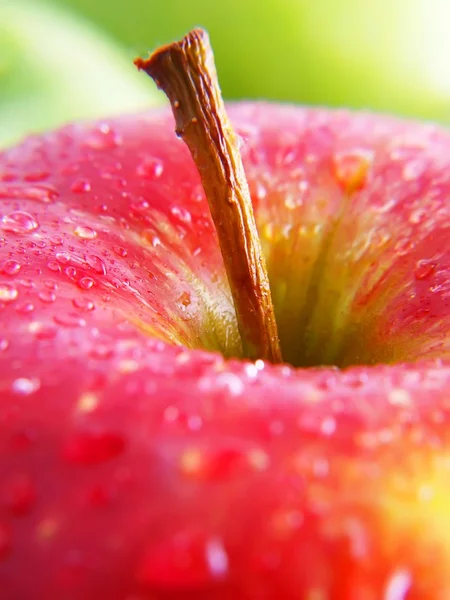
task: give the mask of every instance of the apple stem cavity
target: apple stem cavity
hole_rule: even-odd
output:
[[[200,175],[217,233],[236,312],[244,357],[251,359],[265,359],[274,363],[282,362],[280,344],[266,266],[256,226],[250,194],[235,133],[227,115],[219,86],[212,50],[207,33],[201,29],[194,29],[181,40],[157,49],[148,59],[136,58],[135,65],[149,75],[169,99],[176,122],[176,133],[187,144]]]

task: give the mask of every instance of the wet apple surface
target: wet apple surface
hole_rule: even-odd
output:
[[[6,599],[149,599],[408,598],[445,598],[449,595],[450,399],[448,280],[449,260],[450,133],[438,128],[379,116],[261,104],[229,105],[229,113],[242,142],[241,150],[268,269],[285,365],[243,361],[232,301],[215,232],[198,174],[183,143],[175,137],[172,115],[161,110],[94,124],[75,125],[26,142],[0,155],[0,308],[0,586]]]

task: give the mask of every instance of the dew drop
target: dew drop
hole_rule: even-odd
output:
[[[354,150],[336,153],[333,158],[333,172],[336,179],[346,193],[352,193],[362,188],[366,182],[368,173],[373,160],[373,153],[366,150]]]
[[[120,246],[114,246],[114,252],[119,256],[123,258],[124,258],[128,255],[128,251],[124,248]]]
[[[61,270],[60,266],[57,262],[53,261],[49,261],[47,264],[47,268],[51,271],[54,272],[58,272]]]
[[[62,314],[53,316],[53,319],[56,324],[61,325],[68,327],[82,327],[86,326],[86,321],[78,315],[71,313],[66,314]]]
[[[28,378],[22,377],[14,380],[12,384],[12,391],[18,395],[26,396],[30,395],[34,393],[40,389],[41,383],[38,378]]]
[[[228,556],[221,541],[218,539],[213,539],[206,543],[206,558],[209,569],[214,578],[222,578],[227,574],[228,568]]]
[[[256,189],[255,194],[257,199],[259,200],[263,200],[267,195],[267,190],[264,184],[260,181],[259,180],[256,184]]]
[[[155,158],[150,157],[146,157],[139,163],[136,169],[137,176],[145,178],[152,179],[159,178],[162,174],[164,170],[163,163],[159,160]]]
[[[68,264],[70,261],[71,257],[69,252],[65,251],[61,251],[56,253],[55,257],[57,262],[61,264]]]
[[[437,266],[437,263],[432,261],[426,260],[420,260],[416,263],[416,267],[414,271],[414,275],[417,280],[424,280],[429,278],[434,272]]]
[[[93,301],[90,300],[85,298],[74,298],[72,301],[73,305],[77,308],[84,311],[90,311],[94,310],[95,306],[93,302]]]
[[[97,232],[92,228],[88,226],[78,225],[80,226],[77,226],[74,232],[77,236],[83,239],[95,239],[97,236]]]
[[[98,128],[93,130],[87,137],[84,145],[93,149],[112,149],[121,145],[122,141],[120,136],[115,132],[111,128],[107,123],[100,125]]]
[[[190,212],[183,208],[177,207],[172,207],[171,210],[172,215],[178,219],[180,221],[184,223],[190,223],[191,221],[191,216]]]
[[[125,439],[120,435],[115,433],[101,432],[80,432],[71,437],[68,442],[64,445],[63,451],[63,455],[66,460],[72,463],[87,465],[98,464],[115,458],[124,452],[125,448]]]
[[[40,292],[39,291],[38,297],[42,302],[50,304],[54,302],[56,299],[56,295],[53,291],[45,290]]]
[[[100,360],[106,360],[112,358],[114,355],[114,349],[109,346],[102,344],[96,344],[91,350],[89,354],[92,358]]]
[[[18,262],[14,260],[8,260],[3,263],[2,268],[2,272],[8,275],[13,276],[19,273],[19,272],[21,268],[21,264]]]
[[[33,321],[28,328],[29,332],[33,334],[38,340],[46,340],[55,338],[57,334],[57,328],[53,325],[47,323],[43,323],[38,321]]]
[[[412,583],[412,578],[411,573],[406,570],[397,570],[390,578],[387,583],[383,596],[384,600],[405,600],[409,594]]]
[[[86,193],[90,191],[91,191],[91,184],[88,180],[84,179],[79,179],[72,183],[71,188],[70,188],[72,192],[79,194]]]
[[[88,277],[84,277],[79,280],[77,284],[80,288],[84,290],[88,290],[92,288],[94,286],[95,282],[92,278]]]
[[[130,208],[133,212],[138,213],[142,213],[146,211],[150,207],[149,202],[143,199],[140,199],[135,202],[131,203]]]
[[[36,171],[28,173],[24,176],[24,180],[31,183],[32,182],[38,182],[46,180],[50,175],[49,171],[39,170],[41,171]]]
[[[9,346],[9,342],[8,340],[4,338],[0,338],[0,352],[5,352]]]
[[[28,278],[24,278],[26,279],[22,279],[19,281],[20,285],[29,289],[35,288],[36,286],[34,281]]]
[[[331,417],[327,417],[322,421],[321,426],[320,428],[322,433],[327,436],[330,436],[335,432],[336,428],[336,423],[335,419]]]
[[[37,220],[33,216],[26,212],[22,211],[15,211],[1,217],[0,226],[4,231],[21,234],[30,233],[39,227]]]
[[[65,269],[65,273],[70,279],[74,279],[76,277],[77,273],[76,267],[70,266]]]
[[[34,311],[35,310],[35,306],[31,302],[27,302],[23,304],[16,308],[16,312],[20,314],[28,314]]]
[[[104,275],[107,273],[107,269],[105,264],[104,262],[99,256],[95,255],[87,255],[85,259],[87,264],[95,271],[100,274]]]
[[[402,172],[402,176],[405,181],[409,181],[419,179],[427,169],[427,164],[424,160],[420,159],[415,159],[417,160],[412,160],[406,163],[403,167]]]
[[[53,245],[58,246],[62,245],[63,243],[63,238],[59,235],[57,234],[50,236],[49,240]]]
[[[294,210],[299,206],[301,205],[301,198],[293,195],[294,194],[289,193],[285,195],[284,203],[285,207],[289,210]]]
[[[182,308],[185,309],[191,304],[191,296],[189,292],[185,291],[184,291],[179,298],[178,301],[181,305]]]
[[[0,284],[0,302],[9,303],[15,301],[18,296],[18,290],[13,286],[9,284]]]
[[[179,590],[196,590],[200,586],[208,585],[225,577],[228,571],[228,556],[221,540],[215,538],[210,540],[205,534],[190,532],[182,532],[153,544],[147,548],[139,564],[136,577],[141,585],[160,588],[169,592],[175,592]]]
[[[8,186],[0,187],[0,198],[3,199],[28,200],[49,204],[53,202],[59,195],[56,189],[50,186],[30,186],[26,187],[15,185],[10,185]]]

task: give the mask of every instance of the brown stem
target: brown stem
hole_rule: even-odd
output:
[[[195,29],[186,35],[182,40],[158,49],[147,59],[136,58],[135,65],[153,78],[157,85],[169,98],[176,121],[176,132],[188,146],[199,172],[218,236],[222,254],[234,302],[245,357],[253,359],[261,358],[281,363],[281,352],[266,267],[257,231],[248,187],[234,131],[226,113],[219,86],[212,51],[207,33],[200,29]]]

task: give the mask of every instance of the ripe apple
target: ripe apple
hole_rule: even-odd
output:
[[[173,134],[173,117],[162,108],[131,116],[73,125],[27,141],[0,154],[0,309],[0,586],[2,600],[208,600],[379,599],[445,599],[450,595],[450,471],[449,256],[450,133],[437,127],[368,114],[254,103],[229,104],[229,115],[242,142],[241,150],[269,274],[285,364],[243,360],[234,308],[215,232],[198,173],[183,142]]]
[[[168,39],[175,39],[192,27],[201,24],[209,31],[213,40],[223,93],[226,98],[267,98],[325,105],[363,107],[450,122],[450,81],[448,66],[448,23],[450,19],[450,5],[447,0],[379,0],[375,2],[356,0],[285,0],[171,0],[167,2],[128,0],[125,11],[105,0],[61,0],[65,4],[77,9],[130,47],[141,53]]]
[[[120,46],[82,19],[59,8],[43,6],[21,0],[2,0],[0,6],[0,147],[17,141],[27,132],[35,132],[62,125],[70,120],[95,117],[142,109],[158,102],[158,95],[131,70]]]

